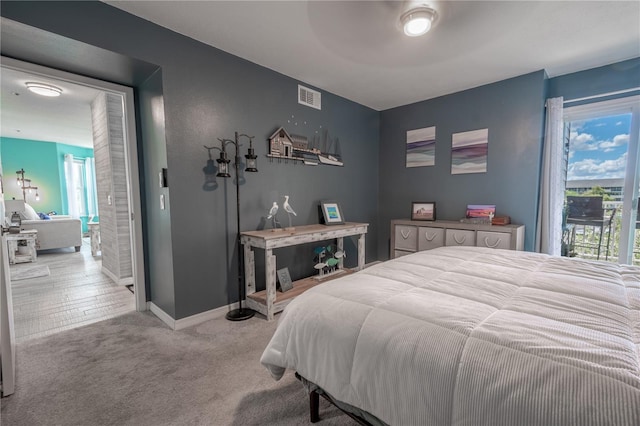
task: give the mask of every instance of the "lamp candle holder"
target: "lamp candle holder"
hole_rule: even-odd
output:
[[[22,188],[23,197],[23,201],[27,202],[26,201],[26,197],[27,193],[31,194],[35,189],[35,201],[39,201],[40,198],[37,185],[32,187],[31,180],[24,177],[26,173],[22,167],[20,170],[16,171],[17,179],[17,185]]]
[[[227,319],[233,321],[240,321],[249,319],[255,315],[255,311],[247,308],[243,307],[244,291],[244,269],[242,251],[240,235],[241,231],[240,204],[240,169],[241,159],[239,151],[241,145],[239,141],[242,137],[249,139],[249,147],[248,152],[245,156],[247,163],[246,172],[257,172],[257,157],[252,146],[252,141],[254,137],[246,134],[240,134],[236,131],[234,140],[217,138],[221,143],[220,156],[216,161],[218,164],[218,172],[216,176],[226,178],[231,177],[229,170],[229,164],[230,162],[226,148],[229,143],[235,147],[235,159],[234,166],[235,170],[236,202],[237,236],[236,240],[238,257],[238,289],[239,305],[238,309],[231,310],[226,315]]]

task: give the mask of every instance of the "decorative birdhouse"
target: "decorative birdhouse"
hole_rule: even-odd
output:
[[[273,157],[289,158],[293,158],[293,139],[283,127],[279,127],[269,138],[269,155]]]

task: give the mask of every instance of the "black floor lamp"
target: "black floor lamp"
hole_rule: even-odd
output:
[[[226,318],[232,321],[240,321],[248,319],[254,316],[255,311],[242,307],[243,297],[244,280],[243,269],[243,260],[240,234],[241,230],[240,221],[240,193],[239,189],[240,181],[239,169],[241,159],[239,153],[240,144],[239,137],[245,137],[249,139],[249,147],[248,152],[245,156],[247,163],[245,171],[250,172],[257,172],[257,157],[252,146],[253,136],[249,136],[245,134],[239,134],[235,131],[235,139],[218,139],[222,145],[220,156],[217,160],[218,166],[218,172],[216,176],[221,177],[232,177],[229,173],[229,165],[230,161],[227,154],[226,145],[232,143],[235,147],[235,172],[237,227],[237,235],[238,271],[238,285],[239,305],[238,309],[231,310],[227,313]]]

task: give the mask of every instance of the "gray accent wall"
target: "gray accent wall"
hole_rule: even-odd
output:
[[[147,152],[153,144],[162,143],[157,133],[150,135],[148,126],[155,126],[154,111],[140,104],[140,113],[148,125],[141,126],[146,241],[151,244],[157,234],[165,236],[157,243],[171,246],[172,279],[156,277],[170,272],[170,267],[149,261],[150,298],[177,320],[237,301],[236,202],[234,180],[217,178],[217,189],[203,189],[208,156],[205,147],[219,144],[218,138],[233,138],[235,131],[255,136],[254,146],[259,159],[257,174],[246,173],[241,188],[241,214],[242,230],[260,229],[273,200],[282,203],[284,194],[291,197],[291,204],[298,213],[293,225],[318,223],[318,202],[324,198],[341,202],[346,220],[370,223],[367,239],[367,261],[377,260],[377,211],[379,140],[379,113],[375,111],[322,90],[322,111],[297,104],[297,81],[168,30],[100,2],[3,2],[1,13],[3,17],[65,37],[71,46],[80,41],[84,49],[97,46],[108,57],[125,57],[128,63],[154,64],[162,70],[162,91],[164,102],[164,127],[169,188],[165,190],[170,207],[167,212],[159,213],[159,201],[151,187],[157,184],[157,176],[162,163],[159,158],[146,162]],[[339,140],[345,167],[318,166],[313,167],[275,162],[267,160],[267,139],[281,125],[291,133],[312,137],[317,132],[328,130],[331,137]],[[312,247],[302,247],[297,250],[278,253],[278,267],[290,266],[293,279],[314,272]],[[3,37],[2,46],[10,46],[14,58],[26,60],[22,53],[38,58],[43,66],[55,62],[34,46],[38,39],[27,39],[28,47],[23,49]],[[348,263],[357,260],[354,243],[345,243]],[[85,74],[94,77],[89,64],[82,64]],[[76,62],[83,63],[85,58],[78,52]],[[246,153],[247,145],[243,140],[241,155]],[[170,239],[166,227],[170,222]]]
[[[387,110],[381,112],[379,218],[378,254],[383,260],[389,257],[389,226],[392,219],[409,219],[412,200],[436,202],[437,219],[456,220],[464,218],[467,204],[496,204],[497,214],[511,216],[512,223],[525,224],[525,250],[533,251],[534,242],[543,134],[545,90],[545,74],[542,70],[533,73],[441,97]],[[451,175],[451,147],[452,133],[488,128],[488,156],[486,173]],[[431,126],[436,126],[436,143],[435,166],[406,168],[406,131]]]
[[[152,297],[153,303],[165,312],[175,318],[175,291],[173,265],[173,250],[171,228],[171,206],[168,188],[160,188],[157,181],[158,177],[151,174],[143,172],[142,175],[149,178],[141,185],[143,213],[143,235],[145,250],[145,272],[149,285],[147,291]],[[144,112],[139,114],[138,140],[139,152],[143,153],[141,170],[160,170],[167,167],[165,127],[164,100],[162,89],[162,71],[158,70],[137,88],[137,104],[140,110]],[[157,208],[161,195],[165,196],[166,201],[164,210]]]
[[[526,225],[525,250],[533,250],[539,190],[545,97],[580,97],[638,86],[638,58],[604,67],[547,80],[543,70],[450,95],[378,112],[319,89],[322,93],[322,111],[299,105],[296,98],[298,81],[203,44],[99,2],[2,2],[0,13],[3,17],[1,46],[3,55],[135,87],[136,94],[147,287],[150,300],[173,318],[180,319],[237,301],[236,201],[234,179],[211,178],[213,172],[205,146],[219,146],[218,138],[234,139],[234,132],[253,134],[259,172],[242,174],[240,189],[241,229],[254,230],[270,225],[264,221],[273,200],[282,203],[286,194],[297,212],[293,226],[318,222],[318,201],[325,199],[340,201],[346,220],[370,223],[367,239],[367,262],[389,257],[389,228],[391,219],[409,218],[411,201],[435,201],[438,219],[457,220],[464,216],[467,204],[496,204],[498,213],[511,216],[512,222]],[[291,133],[310,137],[327,130],[332,138],[338,138],[345,167],[305,166],[267,159],[267,138],[281,125]],[[451,175],[451,134],[483,128],[489,128],[488,171],[481,174]],[[436,125],[436,164],[431,167],[406,169],[406,131]],[[277,250],[278,267],[289,267],[293,279],[312,274],[313,245]],[[262,252],[256,252],[258,290],[264,285]],[[355,244],[346,240],[347,266],[355,264]],[[158,171],[168,168],[168,188],[158,187]],[[166,210],[160,210],[160,194],[165,196]],[[246,139],[242,139],[241,157],[246,153]],[[288,217],[281,212],[278,219],[285,225]]]

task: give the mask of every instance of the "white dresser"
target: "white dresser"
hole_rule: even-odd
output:
[[[418,251],[427,250],[443,246],[452,246],[456,245],[475,246],[515,250],[524,250],[524,234],[525,226],[512,224],[506,225],[493,225],[464,223],[457,221],[427,221],[393,220],[391,224],[391,257],[394,258]]]

